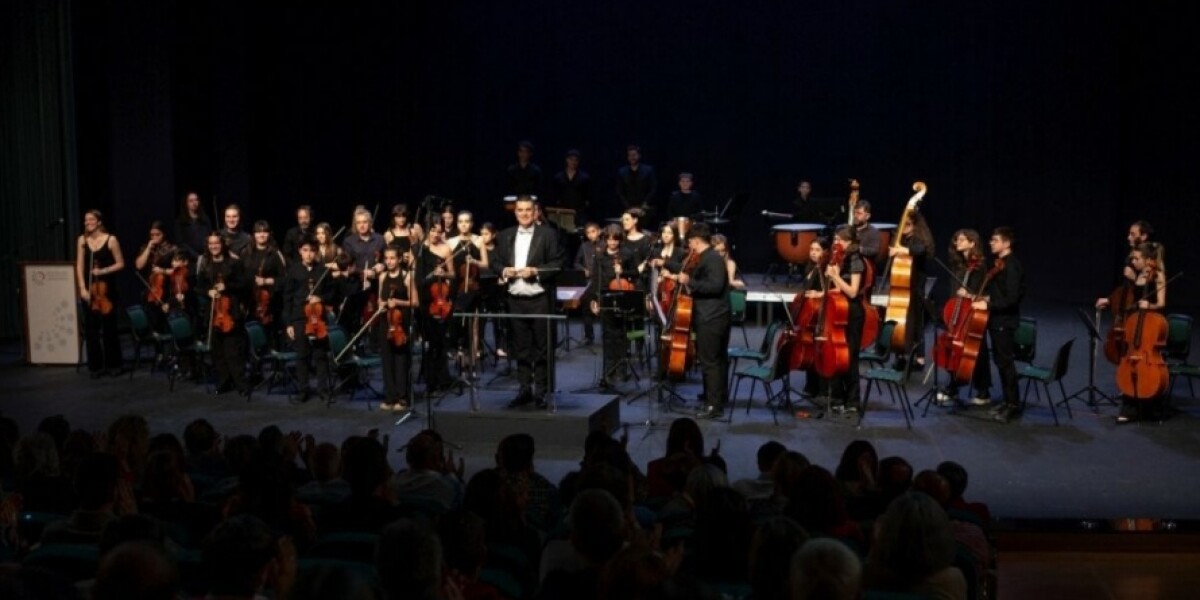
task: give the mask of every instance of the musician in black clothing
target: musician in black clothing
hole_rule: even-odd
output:
[[[1139,220],[1131,225],[1127,234],[1128,247],[1124,249],[1122,256],[1122,268],[1114,286],[1128,288],[1133,286],[1139,275],[1139,269],[1134,268],[1132,261],[1133,251],[1148,241],[1153,232],[1151,225],[1146,220]],[[1100,310],[1107,308],[1110,301],[1108,297],[1101,297],[1096,300],[1096,308]]]
[[[859,355],[865,315],[860,296],[867,289],[863,276],[866,269],[864,259],[860,253],[855,229],[847,225],[841,225],[835,231],[833,243],[835,254],[840,250],[843,256],[840,264],[830,264],[826,267],[827,289],[838,289],[848,301],[848,313],[845,335],[849,352],[849,367],[846,373],[834,376],[830,381],[830,395],[832,399],[832,409],[835,413],[857,411],[860,404],[859,373]]]
[[[291,261],[299,260],[299,246],[302,241],[313,238],[312,221],[312,208],[308,205],[300,205],[296,211],[296,218],[297,224],[288,230],[285,235],[282,250],[285,257]]]
[[[600,238],[601,232],[599,225],[594,222],[588,222],[584,227],[585,237],[577,252],[573,265],[576,270],[582,271],[589,282],[593,281],[592,276],[596,273],[593,267],[601,242]],[[596,295],[598,285],[588,285],[582,304],[585,308],[581,312],[583,317],[584,345],[594,344],[594,330],[595,316],[591,311],[586,309],[588,305],[587,299]]]
[[[694,176],[688,172],[684,172],[679,175],[678,183],[679,189],[672,192],[668,202],[666,214],[668,218],[684,217],[691,218],[703,210],[703,201],[699,192],[694,191]]]
[[[268,334],[268,338],[274,343],[279,330],[278,318],[282,304],[280,297],[283,290],[283,276],[287,267],[287,262],[274,243],[270,226],[266,221],[260,220],[254,223],[253,244],[242,259],[249,276],[253,278],[253,308],[254,318],[258,320]],[[261,289],[270,292],[270,301],[265,305],[261,305],[258,297]]]
[[[103,224],[102,215],[99,210],[85,211],[83,233],[78,237],[75,270],[77,287],[85,314],[84,320],[88,367],[92,379],[106,374],[117,376],[123,371],[123,357],[118,336],[119,292],[114,275],[124,269],[125,264],[120,245],[116,237],[108,233]],[[106,292],[104,297],[92,297],[92,291],[99,292],[102,286]]]
[[[447,240],[453,255],[452,265],[457,278],[453,292],[455,313],[470,313],[480,308],[480,275],[488,266],[488,254],[481,237],[473,233],[473,214],[468,211],[459,211],[456,221],[457,234]],[[468,334],[472,328],[467,318],[452,318],[450,325],[450,346],[462,353],[471,346]]]
[[[715,419],[722,417],[726,406],[728,391],[728,361],[727,350],[731,327],[731,315],[729,295],[729,281],[724,259],[711,246],[712,234],[707,224],[701,223],[694,226],[686,235],[690,251],[689,258],[677,270],[680,285],[690,292],[693,302],[691,320],[695,338],[695,357],[702,372],[704,408],[696,418]],[[688,261],[695,261],[695,268],[687,269]]]
[[[977,309],[989,311],[988,329],[993,358],[999,373],[1003,395],[1003,403],[995,406],[991,412],[995,420],[1005,423],[1020,416],[1020,399],[1018,393],[1017,371],[1015,365],[1015,332],[1020,323],[1020,305],[1025,293],[1025,284],[1023,267],[1012,249],[1014,234],[1010,227],[998,227],[993,232],[988,243],[995,261],[1004,260],[1003,269],[989,282],[985,296],[974,301],[973,306]]]
[[[245,314],[245,298],[250,284],[243,263],[232,255],[222,235],[214,232],[207,239],[207,253],[198,259],[197,268],[196,293],[201,306],[201,315],[209,317],[206,326],[209,333],[208,343],[217,380],[216,392],[220,394],[236,389],[240,395],[248,395],[250,388],[245,378],[246,350],[245,335],[239,326]],[[213,325],[214,310],[213,303],[223,297],[229,297],[231,306],[229,312],[235,322],[231,331],[223,332]]]
[[[603,373],[600,383],[601,388],[611,387],[610,380],[625,374],[616,372],[618,366],[627,353],[627,340],[625,334],[626,316],[604,308],[613,308],[605,304],[603,299],[609,292],[618,278],[636,285],[637,275],[637,261],[631,251],[623,245],[624,236],[619,226],[614,224],[607,227],[602,237],[605,244],[604,249],[595,256],[593,281],[596,291],[586,299],[590,314],[600,316],[604,348],[603,352],[604,364]]]
[[[227,248],[234,258],[241,258],[249,250],[253,240],[250,235],[240,229],[241,215],[240,207],[236,204],[231,204],[226,207],[223,215],[224,227],[220,232]]]
[[[342,245],[343,251],[350,261],[352,270],[345,289],[347,296],[338,321],[347,331],[357,331],[362,323],[362,312],[370,294],[375,292],[375,281],[378,274],[383,271],[382,254],[386,244],[384,238],[373,230],[373,216],[367,209],[360,207],[354,211],[353,221],[354,233],[346,238]]]
[[[298,251],[300,260],[290,264],[283,279],[283,320],[287,324],[286,333],[297,355],[296,370],[301,403],[311,399],[312,391],[309,386],[310,360],[315,362],[318,380],[318,392],[323,400],[328,398],[329,336],[310,339],[305,330],[307,320],[306,307],[312,304],[323,303],[321,319],[325,320],[325,314],[334,298],[334,283],[326,274],[327,268],[317,260],[314,241],[301,240]]]
[[[152,283],[156,276],[163,276],[163,294],[161,305],[150,305],[150,294],[147,292],[147,316],[152,328],[158,332],[166,332],[166,316],[170,305],[169,301],[170,285],[165,279],[172,269],[172,258],[178,248],[167,239],[165,226],[160,220],[151,222],[148,240],[135,257],[135,269],[147,283]]]
[[[872,206],[870,202],[864,199],[857,202],[852,214],[855,225],[860,255],[878,265],[880,256],[883,252],[882,234],[875,226],[870,223]]]
[[[654,168],[650,165],[641,163],[640,147],[631,144],[627,149],[627,165],[623,166],[618,170],[616,192],[623,208],[639,208],[645,210],[650,207],[655,199],[657,180]]]
[[[389,247],[384,254],[385,271],[379,277],[380,309],[386,311],[376,318],[374,327],[381,353],[385,400],[380,405],[381,410],[404,411],[410,409],[409,386],[411,362],[408,334],[413,316],[413,309],[419,306],[418,296],[410,264],[411,254],[407,252],[402,253],[395,248]],[[391,310],[400,310],[403,320],[400,326],[406,340],[401,344],[395,344],[394,331],[390,320]]]
[[[199,195],[195,192],[188,192],[185,196],[183,203],[183,209],[175,220],[175,238],[179,244],[187,249],[191,257],[197,257],[207,252],[206,245],[206,238],[213,230],[213,226],[207,215],[201,210]]]
[[[543,181],[542,171],[538,165],[532,163],[534,148],[533,143],[527,140],[518,141],[517,154],[517,162],[509,166],[506,171],[508,183],[506,192],[519,196],[524,195],[535,196],[541,193]]]
[[[974,295],[982,291],[981,285],[986,275],[987,265],[981,248],[982,244],[979,234],[974,229],[962,229],[954,233],[949,253],[950,265],[954,275],[950,282],[950,291],[952,298],[962,298],[962,309],[966,310]],[[976,391],[971,403],[980,406],[990,405],[991,370],[988,346],[985,340],[980,340],[971,384]],[[953,381],[953,373],[950,373],[951,382],[943,390],[939,390],[937,397],[938,404],[949,404],[957,401],[958,393],[958,384]]]
[[[564,170],[557,173],[553,179],[553,196],[551,200],[560,207],[576,210],[575,223],[584,222],[587,218],[590,210],[591,192],[591,181],[588,173],[579,168],[580,162],[580,154],[578,150],[572,149],[566,153]]]
[[[534,224],[534,201],[526,195],[516,201],[515,212],[519,226],[510,228],[501,233],[496,243],[497,265],[501,270],[500,285],[507,290],[510,312],[521,314],[549,314],[554,310],[555,294],[553,281],[563,262],[563,252],[550,229]],[[521,390],[508,407],[518,407],[534,401],[540,409],[546,405],[545,394],[549,392],[549,377],[546,351],[551,341],[545,321],[536,319],[516,319],[511,322],[513,348],[518,364],[518,380]]]
[[[911,212],[900,235],[900,244],[890,246],[887,250],[888,257],[903,256],[910,256],[912,260],[909,290],[909,299],[906,317],[904,353],[897,358],[894,368],[902,371],[905,367],[904,360],[909,350],[915,347],[922,348],[916,355],[916,367],[922,367],[924,363],[923,345],[924,341],[925,291],[927,276],[927,262],[934,253],[932,234],[923,216],[916,212]],[[864,284],[869,286],[869,281]]]
[[[809,253],[809,259],[804,277],[801,282],[800,294],[805,298],[818,299],[822,297],[825,291],[824,266],[829,257],[829,242],[827,238],[817,238],[810,244]],[[806,400],[829,395],[829,382],[820,377],[814,365],[809,366],[805,371],[806,375],[805,384],[802,390],[802,395]],[[798,309],[790,316],[793,321],[799,318],[802,310]]]

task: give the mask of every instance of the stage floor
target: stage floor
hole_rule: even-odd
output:
[[[804,454],[813,462],[833,469],[843,448],[853,439],[871,440],[881,456],[902,455],[919,471],[952,459],[964,464],[971,474],[968,497],[988,502],[997,518],[1052,519],[1147,517],[1200,520],[1200,462],[1199,403],[1189,396],[1187,383],[1181,380],[1174,391],[1175,414],[1163,423],[1115,424],[1116,409],[1105,404],[1096,411],[1073,401],[1074,419],[1060,413],[1061,426],[1055,427],[1045,404],[1033,400],[1022,420],[1007,425],[990,422],[980,408],[955,415],[935,407],[908,430],[900,412],[883,396],[875,394],[861,430],[851,418],[835,417],[799,419],[782,412],[775,426],[759,387],[748,416],[744,409],[748,385],[743,387],[732,422],[700,422],[709,446],[719,442],[733,479],[755,476],[755,450],[770,438]],[[73,368],[27,366],[20,363],[20,350],[10,343],[0,368],[0,412],[18,419],[23,434],[32,431],[41,417],[63,413],[76,428],[101,430],[118,415],[133,412],[147,416],[153,431],[181,434],[186,424],[197,417],[207,418],[224,434],[256,433],[267,424],[314,434],[319,440],[339,443],[347,436],[377,428],[389,436],[395,449],[428,423],[422,415],[395,426],[396,418],[360,400],[291,405],[286,396],[257,393],[250,404],[236,395],[208,396],[202,387],[186,382],[170,393],[165,375],[140,371],[132,378],[91,380]],[[1025,314],[1038,319],[1038,364],[1048,361],[1060,344],[1073,337],[1077,339],[1065,385],[1069,394],[1087,385],[1087,335],[1070,306],[1029,302]],[[663,454],[669,420],[695,411],[694,404],[669,412],[642,397],[620,407],[620,421],[631,424],[629,451],[641,466]],[[564,397],[593,383],[600,359],[599,347],[573,347],[558,354],[558,387]],[[554,482],[579,465],[583,438],[571,449],[542,443],[536,455],[537,467]],[[494,443],[461,438],[468,474],[493,465]],[[515,392],[515,381],[485,371],[481,386],[491,399]],[[1096,378],[1099,388],[1114,392],[1114,368],[1101,358]],[[448,395],[437,410],[467,410],[468,396]],[[694,398],[701,386],[696,378],[677,387],[683,398]],[[907,388],[914,399],[928,389],[915,374]],[[642,381],[622,384],[622,390],[633,392],[649,387],[644,372]],[[752,345],[760,340],[763,330],[750,324],[747,333]],[[803,386],[803,373],[791,375],[795,390]],[[403,455],[392,453],[393,467],[403,467]],[[735,328],[732,344],[741,344],[741,331]],[[580,337],[579,323],[572,322],[573,337]]]

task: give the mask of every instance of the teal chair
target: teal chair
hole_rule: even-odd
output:
[[[253,392],[263,385],[267,383],[267,393],[270,394],[275,385],[289,382],[286,365],[297,359],[297,353],[293,351],[278,351],[271,347],[266,331],[258,321],[250,320],[245,323],[244,327],[248,336],[249,354],[252,374],[257,374],[262,378],[251,390],[247,397],[247,403],[251,399]],[[263,372],[263,366],[271,366],[271,372],[267,374]],[[297,334],[304,335],[301,330]]]
[[[1067,396],[1062,381],[1068,370],[1070,354],[1075,339],[1071,338],[1058,349],[1053,363],[1047,367],[1039,367],[1031,364],[1018,367],[1018,380],[1023,379],[1027,380],[1021,403],[1023,411],[1027,401],[1031,386],[1040,401],[1041,395],[1034,383],[1040,383],[1046,394],[1046,401],[1051,410],[1055,425],[1059,425],[1055,403],[1051,395],[1049,385],[1056,381],[1064,398],[1056,403],[1065,406],[1069,418],[1073,418]]]
[[[184,357],[189,357],[195,361],[196,367],[204,375],[208,375],[206,366],[211,353],[207,344],[196,340],[189,315],[181,311],[174,311],[168,315],[167,320],[174,351],[168,377],[170,391],[174,390],[176,380],[182,375],[180,368],[180,362]]]
[[[783,321],[773,321],[767,325],[762,341],[756,349],[748,346],[736,346],[727,348],[727,355],[730,361],[731,373],[736,371],[740,360],[751,360],[760,363],[768,358],[770,350],[770,341],[775,338],[784,325]]]
[[[129,374],[131,380],[139,365],[142,355],[142,348],[146,346],[153,347],[155,358],[150,367],[151,373],[162,363],[168,343],[172,340],[171,335],[154,331],[144,307],[139,304],[126,307],[126,312],[129,319],[131,333],[134,344],[134,362]]]
[[[1188,364],[1193,328],[1193,319],[1190,315],[1176,314],[1169,314],[1167,318],[1169,326],[1168,338],[1164,354],[1167,361],[1170,380],[1169,396],[1173,395],[1174,383],[1180,377],[1184,377],[1187,381],[1191,397],[1195,397],[1194,385],[1192,380],[1200,376],[1200,366]]]
[[[758,384],[762,384],[767,396],[766,403],[770,409],[774,423],[778,425],[777,412],[780,406],[791,407],[791,399],[790,371],[781,363],[780,342],[785,333],[780,326],[764,341],[769,351],[765,359],[756,364],[743,367],[734,371],[734,383],[729,403],[730,409],[728,422],[732,422],[733,408],[736,404],[738,391],[743,380],[747,379],[751,381],[750,395],[746,398],[746,413],[749,414],[755,389]],[[778,392],[773,389],[771,383],[781,381],[781,387]]]
[[[873,345],[869,348],[860,351],[859,358],[860,364],[866,364],[884,367],[891,355],[890,342],[896,325],[896,321],[885,321],[881,325],[877,336]],[[868,388],[873,385],[878,385],[876,382],[868,381]]]
[[[747,291],[743,289],[731,289],[729,293],[732,326],[740,327],[743,335],[743,339],[745,346],[749,346],[748,337],[745,324],[747,313]]]
[[[1032,363],[1036,357],[1037,343],[1037,320],[1029,317],[1021,317],[1017,330],[1014,333],[1014,343],[1015,347],[1014,358],[1016,362]]]
[[[909,352],[904,363],[904,368],[898,370],[890,367],[884,366],[869,369],[860,374],[860,379],[867,382],[859,408],[857,427],[861,428],[869,404],[872,388],[887,389],[894,403],[898,400],[908,429],[912,430],[912,420],[916,417],[906,389],[906,383],[915,363],[915,358],[922,349],[918,346],[914,346]]]
[[[333,364],[331,369],[332,373],[338,373],[342,367],[348,367],[352,369],[352,374],[336,382],[334,389],[338,389],[353,378],[356,385],[352,387],[349,396],[349,400],[353,401],[357,392],[361,388],[373,394],[375,399],[382,399],[384,395],[371,385],[371,373],[373,369],[380,368],[383,360],[378,356],[359,356],[353,348],[347,349],[349,339],[344,329],[337,325],[332,325],[327,328],[330,350],[329,358]],[[367,409],[371,409],[371,397],[367,396]],[[341,356],[340,360],[336,357]]]

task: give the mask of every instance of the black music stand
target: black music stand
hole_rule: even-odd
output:
[[[622,290],[603,290],[598,293],[599,310],[602,317],[606,313],[616,315],[621,321],[622,330],[627,332],[627,325],[630,318],[644,310],[645,292],[637,290],[628,291]],[[613,391],[611,384],[615,375],[625,368],[631,374],[635,382],[640,382],[641,379],[630,359],[627,351],[626,355],[610,367],[604,368],[598,379],[593,386],[572,391],[575,393]],[[608,344],[603,343],[603,322],[602,324],[602,346],[601,350],[602,364],[606,364],[611,357],[608,354]]]
[[[1119,406],[1118,402],[1095,385],[1095,377],[1099,340],[1103,337],[1100,333],[1098,328],[1100,320],[1099,310],[1097,312],[1095,320],[1082,308],[1077,307],[1077,315],[1086,328],[1089,338],[1088,343],[1089,353],[1088,376],[1088,384],[1071,395],[1065,397],[1063,403],[1077,398],[1082,399],[1084,393],[1087,393],[1087,404],[1094,412],[1098,412],[1097,396],[1107,400],[1110,405]]]

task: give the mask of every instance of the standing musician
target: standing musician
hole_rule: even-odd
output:
[[[714,248],[720,256],[724,259],[729,279],[729,284],[732,289],[743,290],[746,288],[746,284],[739,276],[738,270],[736,262],[732,258],[728,246],[728,239],[722,234],[714,234],[712,237],[712,243]]]
[[[125,264],[119,242],[115,236],[108,234],[104,226],[102,212],[93,208],[84,213],[83,232],[78,238],[75,269],[77,288],[85,309],[84,323],[89,375],[94,379],[106,374],[116,376],[122,372],[123,358],[117,330],[118,322],[118,286],[114,275],[124,269]]]
[[[586,220],[590,210],[591,192],[591,182],[589,174],[580,168],[581,155],[577,149],[571,149],[566,152],[564,169],[555,175],[553,179],[553,191],[552,202],[556,202],[559,206],[576,211],[576,223]]]
[[[313,238],[312,223],[313,212],[309,205],[300,205],[296,211],[296,225],[289,229],[284,236],[282,251],[285,257],[291,261],[299,260],[299,246],[301,242]]]
[[[541,193],[543,181],[542,171],[538,165],[532,163],[534,148],[533,143],[527,140],[518,141],[516,153],[517,162],[512,164],[506,169],[507,183],[507,192],[518,196],[523,195],[535,196]]]
[[[878,264],[883,245],[881,232],[870,223],[872,206],[868,200],[860,200],[856,203],[852,213],[854,221],[859,248],[859,253],[874,264]]]
[[[1130,254],[1129,266],[1135,275],[1132,285],[1132,292],[1135,299],[1137,309],[1161,312],[1165,309],[1167,298],[1167,277],[1165,273],[1164,250],[1161,244],[1153,242],[1142,242]],[[1139,414],[1139,404],[1146,401],[1127,397],[1123,395],[1121,408],[1117,418],[1117,424],[1128,423]],[[1151,402],[1161,403],[1162,397],[1151,399]],[[1126,331],[1126,335],[1133,335],[1132,331]],[[1108,299],[1102,299],[1106,306]]]
[[[288,266],[283,253],[276,248],[269,225],[264,219],[254,223],[253,245],[242,260],[249,275],[253,277],[253,314],[268,333],[268,339],[275,343],[278,330],[277,319],[282,303],[278,297],[283,290],[282,280]]]
[[[672,222],[667,222],[659,231],[659,239],[657,244],[653,247],[648,264],[652,269],[656,269],[658,277],[657,286],[651,293],[659,295],[657,299],[648,298],[648,302],[652,303],[656,301],[663,312],[656,321],[657,328],[666,324],[660,318],[665,317],[674,293],[678,292],[677,273],[672,272],[668,266],[673,264],[676,269],[681,265],[686,254],[684,243]],[[672,290],[669,294],[664,293],[667,286]]]
[[[625,374],[616,372],[618,366],[627,353],[627,342],[625,334],[625,317],[610,310],[602,310],[601,299],[609,290],[622,289],[617,282],[623,281],[633,285],[637,272],[637,261],[628,248],[623,245],[624,237],[620,227],[614,224],[608,226],[602,236],[604,243],[603,250],[595,255],[593,281],[595,292],[588,294],[587,305],[591,314],[600,316],[603,345],[603,374],[599,384],[601,388],[611,388],[610,378]]]
[[[409,218],[408,209],[405,204],[401,203],[393,206],[391,213],[391,224],[384,234],[384,240],[387,246],[397,249],[402,254],[410,250],[412,246],[413,241],[408,220]]]
[[[930,230],[922,214],[914,211],[909,216],[901,233],[901,244],[888,246],[888,256],[912,256],[912,264],[905,332],[905,353],[914,348],[920,348],[915,360],[917,367],[923,367],[925,363],[923,350],[924,340],[925,291],[927,274],[927,261],[934,253],[934,241]],[[905,356],[898,356],[894,368],[901,371],[905,368]],[[870,287],[871,282],[864,282],[865,287]]]
[[[818,299],[823,297],[826,285],[824,280],[823,263],[828,259],[829,245],[828,239],[819,237],[810,244],[809,253],[809,259],[799,293],[806,298]],[[805,384],[801,393],[803,398],[808,399],[829,395],[829,382],[820,377],[814,363],[806,369]],[[792,320],[799,319],[799,314],[793,314]]]
[[[1012,250],[1014,235],[1012,228],[1002,226],[995,229],[990,237],[989,244],[994,260],[1004,259],[1004,267],[987,285],[985,297],[974,300],[973,308],[989,310],[988,329],[993,359],[999,373],[1003,396],[1003,403],[995,406],[991,412],[995,421],[1006,423],[1020,415],[1020,399],[1018,393],[1017,371],[1015,365],[1015,332],[1020,323],[1020,304],[1025,294],[1024,268]]]
[[[472,233],[473,225],[473,214],[465,210],[458,213],[456,222],[458,234],[447,240],[453,255],[452,266],[457,277],[455,281],[456,288],[453,292],[454,302],[454,312],[463,313],[471,312],[479,308],[479,276],[483,269],[488,268],[488,254],[481,237]],[[464,319],[453,319],[450,328],[450,340],[460,351],[471,346],[467,334],[469,330]]]
[[[442,226],[443,240],[451,236],[453,232],[457,231],[456,220],[457,213],[455,208],[451,202],[447,201],[441,206],[440,217]]]
[[[170,305],[170,282],[166,279],[172,268],[172,260],[177,247],[166,239],[165,225],[157,220],[151,223],[147,242],[143,245],[135,259],[135,268],[156,293],[161,292],[158,305],[151,307],[150,292],[147,292],[148,309],[146,313],[153,329],[159,332],[166,331],[166,313]]]
[[[1139,271],[1132,266],[1132,252],[1148,241],[1153,232],[1151,225],[1146,220],[1139,220],[1130,226],[1127,235],[1128,248],[1123,252],[1122,268],[1116,283],[1118,287],[1125,286],[1132,286],[1139,275]],[[1102,297],[1097,299],[1096,308],[1101,309],[1108,308],[1110,298]]]
[[[950,295],[970,301],[979,290],[987,272],[985,256],[982,251],[982,243],[978,232],[972,229],[959,229],[953,236],[949,251],[950,266],[954,276],[949,283]],[[992,382],[989,352],[987,343],[980,342],[971,383],[976,393],[970,403],[979,406],[991,405],[990,387]],[[937,393],[938,404],[956,403],[958,396],[958,385],[951,372],[949,384]],[[968,269],[973,264],[974,268]]]
[[[584,239],[577,252],[573,265],[575,269],[583,272],[588,281],[592,281],[591,277],[594,272],[593,266],[599,251],[601,230],[597,223],[588,221],[584,229]],[[581,311],[583,319],[584,345],[590,345],[594,343],[594,333],[595,315],[585,308],[590,305],[585,297],[582,303],[585,309]],[[589,297],[594,296],[597,291],[595,285],[588,285],[586,293]]]
[[[650,257],[653,237],[640,229],[640,222],[645,214],[643,210],[638,208],[629,208],[622,214],[620,223],[625,239],[622,246],[627,247],[639,266],[639,272],[643,271],[643,265]]]
[[[692,218],[703,209],[703,201],[700,194],[694,190],[694,179],[691,172],[681,172],[678,177],[678,190],[672,192],[669,198],[666,214],[667,218],[685,217]]]
[[[441,221],[434,221],[430,226],[424,248],[416,265],[418,287],[423,337],[428,346],[422,354],[421,366],[429,393],[448,389],[455,380],[449,374],[446,350],[448,319],[452,311],[454,274],[451,268],[452,248],[444,241],[444,230]],[[446,295],[441,295],[441,284],[445,285]]]
[[[657,178],[654,168],[650,165],[641,163],[640,147],[636,145],[628,145],[626,151],[627,164],[619,168],[617,175],[616,193],[621,205],[625,209],[637,208],[645,210],[654,202],[657,186]]]
[[[200,196],[195,192],[187,192],[184,197],[182,209],[176,219],[175,226],[175,238],[179,244],[187,249],[192,257],[199,256],[207,252],[206,247],[207,235],[213,231],[213,226],[208,217],[201,208]]]
[[[348,279],[356,285],[346,288],[347,296],[338,322],[348,331],[355,331],[361,326],[362,310],[368,301],[368,297],[374,290],[374,285],[377,275],[385,269],[381,263],[385,243],[384,238],[373,230],[373,218],[371,212],[361,206],[355,209],[353,216],[353,225],[354,233],[344,240],[342,247],[351,264],[351,272],[353,276]]]
[[[253,240],[250,235],[240,229],[241,215],[240,207],[236,204],[228,204],[223,213],[224,227],[220,232],[226,246],[235,258],[240,258],[249,250]]]
[[[377,318],[374,327],[381,353],[385,400],[380,405],[381,410],[407,411],[411,406],[408,394],[411,365],[408,330],[413,314],[411,309],[419,307],[418,295],[411,268],[411,252],[401,252],[392,246],[384,251],[385,270],[379,277],[380,310],[385,312]],[[399,318],[395,318],[393,311],[399,311]]]
[[[507,290],[510,313],[549,315],[554,309],[555,296],[553,281],[563,263],[563,251],[549,228],[534,225],[534,200],[527,196],[519,196],[515,204],[515,214],[519,224],[502,232],[497,241],[497,265],[501,270],[500,284]],[[513,350],[518,362],[519,394],[508,406],[514,408],[533,402],[540,408],[547,406],[545,396],[549,391],[549,377],[546,351],[550,342],[545,321],[533,319],[516,319],[511,322]]]
[[[695,356],[701,370],[703,386],[702,393],[704,408],[696,417],[703,419],[716,419],[722,416],[726,407],[728,391],[728,361],[727,350],[731,327],[731,316],[729,300],[729,282],[724,259],[712,248],[712,234],[706,223],[693,225],[686,236],[691,256],[688,260],[697,261],[690,273],[683,271],[682,265],[672,265],[672,270],[679,272],[678,279],[680,284],[689,290],[693,299],[692,320],[695,337]]]
[[[846,372],[830,379],[830,391],[832,410],[836,413],[856,412],[860,404],[859,373],[859,358],[864,318],[864,308],[858,299],[867,287],[863,277],[866,267],[859,249],[856,229],[843,224],[835,230],[833,244],[835,251],[839,248],[843,255],[841,264],[829,264],[826,268],[827,284],[840,291],[848,301],[849,310],[845,332],[849,353],[849,367]]]
[[[207,240],[207,253],[198,259],[196,289],[202,311],[201,315],[209,317],[206,327],[210,334],[208,341],[217,379],[216,394],[224,394],[235,388],[240,395],[247,395],[250,390],[245,375],[246,354],[245,337],[238,326],[244,314],[243,299],[248,287],[248,279],[243,262],[234,257],[225,243],[225,239],[220,233],[211,233]],[[228,331],[224,331],[215,323],[220,301],[224,298],[228,299],[228,314],[234,325]]]
[[[481,293],[483,306],[487,312],[498,314],[506,312],[507,306],[505,298],[506,294],[501,293],[497,285],[500,273],[495,260],[490,259],[488,268],[481,270]],[[508,327],[508,320],[501,318],[490,319],[493,326],[494,345],[496,357],[504,358],[508,356],[507,349],[509,344]],[[496,255],[496,240],[498,233],[494,223],[486,222],[481,225],[480,239],[484,247],[487,251],[490,258]]]
[[[327,399],[329,394],[329,335],[320,336],[316,331],[310,335],[306,330],[307,319],[306,306],[321,304],[319,320],[324,321],[329,307],[334,300],[335,286],[330,278],[332,273],[327,274],[327,267],[318,260],[314,240],[301,240],[298,251],[300,260],[287,265],[282,284],[283,306],[282,316],[286,325],[286,334],[297,356],[296,368],[297,382],[301,402],[307,402],[312,396],[310,385],[310,359],[315,364],[318,380],[318,393],[322,399]]]

